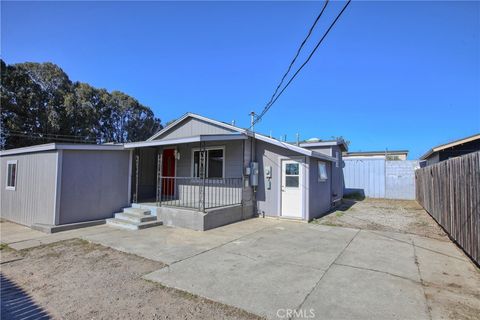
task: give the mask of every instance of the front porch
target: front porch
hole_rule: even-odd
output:
[[[205,230],[248,218],[253,215],[253,206],[251,201],[245,201],[245,195],[249,193],[248,176],[244,176],[244,166],[249,164],[249,159],[245,159],[245,135],[231,134],[227,135],[204,135],[172,140],[158,140],[127,144],[126,148],[131,149],[131,205],[135,208],[148,209],[166,225],[176,226],[199,230]]]

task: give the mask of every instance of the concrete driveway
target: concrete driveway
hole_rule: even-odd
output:
[[[35,241],[49,242],[50,237],[78,237],[123,251],[166,263],[166,267],[144,276],[146,279],[240,308],[271,319],[302,318],[335,319],[428,319],[447,318],[458,313],[475,314],[480,310],[480,276],[478,270],[458,248],[447,239],[439,240],[410,234],[339,227],[264,219],[257,218],[204,232],[164,227],[159,227],[137,231],[124,231],[105,226],[99,226],[46,236],[42,234],[40,239],[21,237],[17,231],[12,247],[23,248],[35,245]],[[2,243],[5,237],[2,231]]]

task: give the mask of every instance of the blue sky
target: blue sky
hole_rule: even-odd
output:
[[[1,56],[9,64],[28,61],[57,63],[73,80],[112,90],[121,90],[149,106],[164,123],[189,111],[224,121],[236,120],[237,125],[248,127],[249,111],[261,112],[312,22],[322,7],[322,2],[38,2],[1,2]],[[259,131],[279,137],[285,133],[291,141],[299,131],[301,138],[342,136],[351,141],[350,150],[410,149],[410,159],[417,158],[434,145],[480,132],[480,2],[414,1],[353,1],[311,61],[257,127]],[[307,54],[345,2],[331,2],[305,50]]]

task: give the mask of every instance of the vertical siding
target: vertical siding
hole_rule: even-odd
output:
[[[281,210],[280,205],[281,205],[279,196],[281,184],[281,160],[285,158],[292,158],[297,159],[301,156],[304,160],[306,156],[257,140],[256,153],[256,158],[259,163],[259,183],[256,196],[258,207],[258,211],[262,214],[275,217],[280,216]],[[264,168],[271,165],[272,169],[271,189],[267,190],[266,185],[266,181],[264,173]],[[304,194],[304,198],[299,201],[304,201],[305,214],[308,219],[309,204],[305,203],[310,195]],[[310,169],[305,161],[302,163],[304,175],[305,174],[303,181],[307,181],[307,176]],[[308,192],[309,186],[304,184],[305,192]]]
[[[201,120],[193,118],[188,118],[179,124],[172,130],[168,131],[156,139],[174,139],[195,136],[199,135],[216,134],[226,134],[234,132],[224,128]]]
[[[319,160],[311,158],[310,160],[309,173],[310,176],[309,181],[309,215],[307,219],[310,220],[317,218],[321,216],[325,213],[330,210],[331,206],[331,195],[332,191],[331,188],[332,180],[335,176],[332,176],[332,164],[329,162],[325,162],[327,165],[327,171],[328,179],[325,181],[318,181],[318,164]]]
[[[55,217],[55,196],[57,172],[56,164],[58,155],[57,151],[25,154],[1,157],[0,180],[1,189],[0,192],[1,196],[0,213],[1,217],[14,222],[25,225],[30,226],[35,223],[49,224],[53,224]],[[6,190],[6,173],[8,160],[17,160],[17,181],[16,190]]]
[[[385,172],[386,178],[386,186],[385,197],[389,199],[402,199],[415,200],[415,170],[421,167],[418,160],[400,160],[398,161],[386,161],[386,168]]]
[[[67,150],[63,150],[62,171],[62,188],[60,204],[60,216],[59,223],[63,224],[79,222],[102,219],[112,217],[114,213],[118,211],[129,204],[128,186],[129,176],[129,151],[107,151],[103,150],[97,151]]]
[[[376,198],[385,198],[385,158],[351,158],[353,159],[343,158],[344,168],[343,168],[345,188],[345,194],[360,193],[367,197]]]

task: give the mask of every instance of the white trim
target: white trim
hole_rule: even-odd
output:
[[[295,219],[295,217],[283,216],[282,209],[282,185],[283,177],[282,179],[283,171],[283,161],[288,160],[298,161],[302,172],[299,176],[302,195],[301,196],[301,204],[302,220],[305,220],[306,214],[306,207],[305,203],[306,197],[305,195],[306,191],[306,183],[309,181],[305,179],[307,170],[306,169],[306,158],[299,156],[288,157],[288,156],[278,156],[279,164],[278,168],[279,176],[278,175],[279,182],[279,187],[277,192],[278,196],[277,204],[278,206],[278,212],[279,212],[278,216],[288,219]]]
[[[315,151],[313,151],[284,142],[258,134],[254,134],[254,138],[275,145],[295,152],[300,154],[333,162],[337,160],[336,159],[330,156],[325,155]]]
[[[6,190],[16,191],[18,172],[18,160],[7,160],[6,167]],[[11,165],[11,164],[15,165],[15,169],[14,186],[10,186],[8,185],[9,173],[9,165]]]
[[[420,157],[420,160],[425,160],[431,156],[432,154],[443,150],[449,148],[466,143],[471,142],[475,140],[480,139],[480,134],[476,134],[465,138],[453,141],[448,143],[442,144],[432,148],[425,153],[425,154]]]
[[[303,220],[309,221],[310,217],[309,193],[310,183],[310,178],[311,162],[309,157],[305,157],[305,189],[303,203],[304,203],[303,216]]]
[[[200,115],[188,112],[178,119],[161,130],[149,138],[148,137],[147,141],[151,141],[157,138],[166,132],[169,131],[178,124],[188,118],[193,118],[204,121],[205,122],[212,123],[216,125],[230,130],[235,131],[242,133],[245,133],[246,130],[241,128],[224,123],[216,120],[201,116]]]
[[[328,168],[327,164],[325,161],[317,160],[317,172],[318,170],[317,179],[317,183],[321,183],[325,182],[329,179]],[[320,165],[322,164],[323,165],[325,169],[325,173],[326,177],[324,178],[321,177]]]
[[[151,147],[156,146],[175,145],[180,144],[200,142],[223,141],[239,140],[243,140],[247,139],[247,136],[242,134],[227,134],[223,135],[201,135],[183,138],[163,140],[144,141],[140,142],[126,143],[125,145],[125,149],[128,149],[140,147]]]
[[[330,146],[343,145],[345,149],[345,151],[348,150],[348,146],[347,145],[343,139],[339,139],[341,140],[332,141],[328,141],[310,142],[303,142],[298,145],[301,147],[321,147]]]
[[[152,141],[158,137],[171,129],[179,123],[189,117],[201,120],[240,133],[257,139],[301,154],[334,162],[336,159],[332,157],[326,155],[284,142],[268,137],[264,135],[252,132],[251,131],[234,126],[212,119],[201,116],[196,114],[190,113],[186,113],[180,118],[163,129],[148,139],[146,141]],[[129,148],[131,144],[127,144],[125,146]],[[231,135],[224,135],[227,136],[233,136]]]
[[[59,150],[57,154],[56,161],[56,172],[55,193],[55,197],[54,214],[53,225],[59,225],[60,221],[60,217],[61,195],[61,188],[63,165],[63,150]]]
[[[226,147],[224,146],[209,146],[202,149],[206,150],[204,151],[213,150],[220,150],[220,148],[223,152],[222,171],[222,178],[225,178],[226,151]],[[203,148],[192,148],[191,151],[191,177],[197,178],[198,177],[194,177],[194,153],[195,151],[199,151]],[[206,166],[206,178],[208,178],[208,153],[207,151]]]
[[[54,150],[110,150],[115,151],[120,150],[124,150],[123,145],[103,145],[81,144],[65,144],[52,143],[46,144],[32,146],[28,147],[18,148],[0,151],[0,156],[15,155],[17,154],[28,153],[47,151]]]

